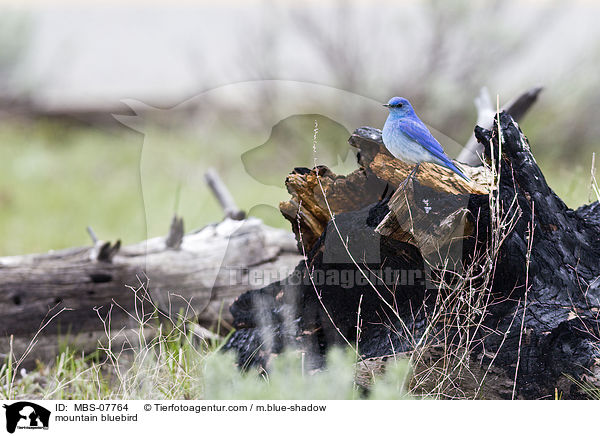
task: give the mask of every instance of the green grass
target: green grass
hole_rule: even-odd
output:
[[[167,232],[174,209],[178,190],[180,194],[178,213],[184,216],[187,231],[222,219],[222,210],[207,188],[203,178],[204,170],[209,166],[216,167],[241,208],[248,209],[262,201],[276,207],[282,193],[281,189],[265,199],[259,183],[249,184],[245,173],[239,173],[239,165],[230,165],[229,161],[239,160],[244,147],[233,148],[233,138],[227,140],[229,146],[204,155],[193,135],[174,134],[166,130],[155,129],[146,137],[125,127],[111,131],[82,127],[67,127],[60,124],[40,121],[32,124],[0,124],[0,256],[36,252],[90,244],[85,228],[90,225],[101,239],[110,240],[120,238],[126,243],[138,242],[149,236],[163,235]],[[263,217],[272,225],[285,226],[284,220],[272,212]],[[158,153],[156,149],[173,150],[177,143],[177,153]],[[140,165],[142,154],[144,158],[142,171]]]
[[[201,341],[182,323],[168,327],[161,325],[155,336],[149,339],[144,333],[151,323],[140,324],[139,342],[126,350],[114,352],[101,345],[96,353],[87,356],[67,346],[58,355],[54,363],[47,365],[39,361],[34,371],[26,371],[18,367],[9,359],[0,369],[0,399],[108,400],[152,399],[156,400],[193,399],[271,399],[275,400],[294,399],[324,400],[329,399],[410,399],[407,389],[410,378],[410,369],[406,360],[390,361],[383,375],[375,376],[368,392],[355,383],[357,367],[354,351],[350,349],[333,349],[328,354],[326,367],[319,370],[306,370],[302,354],[296,351],[285,352],[272,360],[267,371],[254,367],[241,372],[233,354],[219,351],[225,339],[214,342]]]
[[[6,255],[42,251],[76,245],[89,244],[85,231],[85,225],[91,225],[101,237],[107,239],[127,235],[131,239],[138,239],[143,236],[143,207],[135,167],[140,151],[140,138],[130,133],[121,133],[117,135],[82,129],[69,130],[45,123],[39,123],[32,125],[3,125],[0,129],[0,145],[2,153],[0,164],[0,254]],[[123,219],[120,213],[125,213],[128,219]]]
[[[204,173],[209,166],[216,168],[239,207],[273,226],[290,228],[277,209],[279,202],[289,197],[284,186],[285,175],[295,166],[313,166],[312,134],[313,115],[283,119],[271,136],[270,128],[238,128],[223,123],[197,131],[151,126],[142,134],[123,126],[110,129],[68,125],[45,121],[0,124],[0,256],[37,252],[91,244],[85,226],[91,226],[99,238],[105,240],[121,239],[126,244],[167,233],[174,210],[184,218],[186,231],[223,219],[223,211],[204,182]],[[329,133],[330,143],[345,146],[349,134],[336,123],[328,124],[323,118],[319,129]],[[328,143],[321,148],[329,153],[318,162],[330,165],[336,157]],[[247,168],[241,157],[248,151],[254,151],[246,163],[252,169]],[[286,132],[293,132],[294,141],[287,140]]]
[[[405,360],[390,362],[385,374],[376,377],[368,392],[354,384],[355,366],[354,356],[351,350],[335,349],[328,354],[326,367],[321,370],[308,372],[303,370],[301,357],[298,353],[286,352],[276,357],[267,373],[252,368],[244,372],[240,371],[232,354],[215,351],[206,351],[199,353],[184,344],[177,348],[150,355],[146,350],[137,352],[134,357],[120,357],[120,376],[110,362],[84,356],[72,350],[64,350],[50,366],[41,364],[32,372],[23,371],[17,376],[9,395],[6,388],[8,379],[6,365],[0,368],[0,398],[4,400],[26,399],[65,400],[73,399],[86,400],[119,400],[144,399],[148,400],[201,399],[221,400],[234,399],[240,400],[261,399],[283,400],[290,399],[320,400],[333,399],[343,400],[362,399],[408,399],[407,386],[410,370]],[[139,365],[142,353],[144,361]]]
[[[67,125],[56,122],[5,123],[0,125],[0,256],[37,252],[91,244],[85,229],[89,224],[102,240],[122,239],[125,244],[166,234],[174,209],[184,217],[187,231],[222,219],[222,210],[204,183],[204,171],[209,167],[216,168],[240,207],[274,226],[290,228],[277,209],[279,201],[289,198],[282,183],[286,173],[294,166],[312,166],[312,116],[284,121],[276,126],[270,139],[268,130],[243,132],[225,124],[200,132],[153,127],[144,135],[125,127],[109,129]],[[558,158],[550,151],[538,152],[537,158],[550,185],[571,208],[588,202],[592,150],[588,150],[568,160]],[[320,133],[331,132],[327,144],[320,144],[320,163],[330,163],[342,151],[330,145],[338,142],[345,144],[347,132],[334,123],[327,125],[325,119],[320,119]],[[242,161],[244,153],[266,143],[249,159]],[[280,136],[289,137],[288,132],[295,138],[293,143],[285,142]],[[277,139],[284,148],[271,148]],[[340,173],[351,169],[347,164]],[[252,165],[249,172],[244,163]]]

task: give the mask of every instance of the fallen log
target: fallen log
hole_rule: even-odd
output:
[[[257,218],[240,219],[245,214],[237,209],[215,173],[209,173],[210,186],[215,188],[220,199],[225,198],[225,213],[232,217],[184,235],[183,219],[175,215],[168,235],[126,246],[101,240],[88,228],[94,244],[90,247],[82,247],[31,255],[0,257],[0,357],[5,358],[12,352],[14,362],[25,356],[24,363],[39,359],[46,362],[55,359],[60,343],[71,343],[86,351],[94,351],[100,342],[106,342],[107,336],[103,322],[110,320],[110,334],[124,333],[112,338],[112,347],[119,347],[137,333],[141,324],[157,311],[177,322],[181,317],[211,330],[218,325],[226,332],[230,327],[232,318],[226,309],[237,296],[250,288],[260,287],[286,276],[302,258],[297,252],[293,235],[287,231],[266,226]]]
[[[280,205],[283,215],[291,221],[300,249],[308,255],[288,278],[242,295],[230,307],[236,330],[224,348],[237,351],[239,364],[267,366],[271,357],[286,348],[301,348],[307,365],[321,368],[326,350],[340,344],[356,347],[358,366],[368,373],[390,357],[403,356],[409,358],[414,370],[411,392],[441,398],[577,398],[586,398],[586,385],[600,387],[600,262],[600,207],[597,202],[571,211],[548,186],[530,151],[528,141],[510,115],[501,112],[490,131],[477,127],[474,133],[484,149],[488,168],[465,169],[473,181],[470,185],[434,166],[422,168],[415,180],[389,198],[384,191],[386,185],[397,186],[409,170],[402,162],[390,159],[381,142],[379,130],[359,128],[349,140],[358,150],[359,170],[347,176],[336,176],[324,168],[294,170],[286,182],[293,199]]]

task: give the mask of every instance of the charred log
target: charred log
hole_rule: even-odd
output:
[[[479,398],[551,398],[558,390],[564,398],[585,398],[582,382],[600,386],[600,279],[600,208],[597,203],[572,210],[549,188],[530,151],[528,141],[510,115],[501,113],[491,130],[476,128],[475,133],[485,150],[489,168],[466,169],[474,182],[468,185],[432,165],[419,172],[418,179],[389,198],[384,193],[386,183],[395,188],[411,169],[387,154],[376,129],[358,128],[349,142],[357,148],[360,169],[346,177],[333,175],[324,168],[296,170],[287,181],[293,199],[280,208],[290,221],[306,258],[289,278],[240,296],[231,307],[236,330],[225,347],[237,351],[240,364],[268,366],[269,358],[286,347],[302,348],[316,368],[323,364],[325,350],[339,344],[358,344],[359,366],[398,355],[408,356],[415,367],[414,390],[441,396]]]

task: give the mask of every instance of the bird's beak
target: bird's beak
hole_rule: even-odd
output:
[[[388,107],[389,107],[389,104],[384,104],[381,106]]]

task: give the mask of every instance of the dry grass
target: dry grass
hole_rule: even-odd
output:
[[[499,350],[491,355],[484,353],[490,363],[486,366],[472,360],[473,350],[482,345],[483,338],[489,334],[501,335],[501,348],[517,314],[516,310],[508,330],[501,332],[491,330],[483,324],[491,303],[491,288],[497,261],[501,247],[521,216],[516,194],[506,210],[500,198],[500,162],[492,161],[490,165],[485,164],[492,175],[489,199],[489,207],[491,219],[491,238],[487,247],[471,254],[472,261],[456,272],[449,258],[436,265],[428,263],[427,268],[436,273],[429,278],[434,286],[436,299],[433,305],[419,307],[414,316],[425,316],[426,326],[417,337],[395,308],[380,294],[380,290],[369,280],[368,266],[360,264],[353,256],[336,222],[335,215],[329,205],[324,188],[319,179],[319,185],[334,228],[354,266],[360,271],[370,287],[396,318],[389,321],[388,328],[404,343],[409,343],[412,351],[403,355],[413,370],[410,382],[410,394],[431,398],[481,398],[488,376],[494,372],[493,365]],[[346,343],[354,349],[358,360],[362,360],[358,351],[358,338],[361,323],[359,310],[357,324],[357,343],[353,344],[338,331]],[[327,307],[323,303],[320,292],[313,282],[313,286],[323,309],[333,323]],[[528,239],[527,262],[529,266],[533,233],[533,224]],[[318,127],[315,123],[313,148],[316,152]],[[517,374],[515,370],[512,391],[515,396]],[[386,291],[393,295],[395,290],[386,286]]]
[[[85,355],[67,346],[59,354],[53,364],[39,364],[35,371],[27,372],[20,366],[27,355],[16,358],[12,354],[0,369],[0,398],[8,400],[25,399],[135,400],[238,399],[401,399],[407,396],[405,382],[409,368],[401,362],[391,367],[389,373],[375,381],[373,393],[365,395],[355,383],[355,353],[351,350],[334,349],[327,355],[327,369],[318,371],[306,371],[303,353],[289,351],[271,360],[268,373],[250,367],[242,372],[235,362],[235,355],[219,352],[227,338],[198,328],[185,313],[172,314],[164,312],[153,303],[146,283],[130,290],[136,302],[134,312],[129,314],[136,329],[115,329],[111,322],[113,312],[124,309],[113,305],[105,316],[99,315],[99,323],[104,327],[105,337],[95,353]]]

